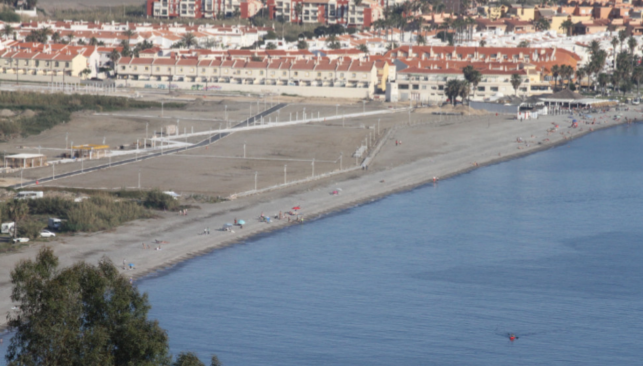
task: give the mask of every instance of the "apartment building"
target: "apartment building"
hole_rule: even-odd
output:
[[[504,96],[515,95],[527,97],[533,95],[539,95],[553,92],[549,82],[544,80],[542,72],[532,65],[522,67],[518,65],[492,67],[478,64],[473,65],[482,75],[481,81],[470,94],[471,100],[482,101]],[[387,100],[392,101],[406,101],[411,100],[423,102],[437,102],[446,100],[445,90],[448,80],[464,80],[462,69],[445,64],[440,66],[421,64],[417,66],[410,66],[402,70],[398,70],[396,79],[387,85]],[[511,84],[511,78],[514,73],[520,75],[523,81],[516,91]]]
[[[383,10],[382,3],[376,0],[363,0],[357,5],[354,0],[266,0],[267,8],[270,19],[294,23],[310,23],[333,24],[340,24],[348,26],[357,26],[370,27],[373,22],[383,17]]]

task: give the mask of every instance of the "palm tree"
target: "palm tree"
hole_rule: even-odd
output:
[[[517,91],[519,87],[522,83],[523,81],[521,77],[518,73],[515,73],[511,75],[511,77],[510,82],[515,91],[515,95],[517,95]]]
[[[487,43],[485,40],[480,40],[479,44],[481,48],[482,47],[485,47]]]
[[[460,95],[460,90],[462,85],[461,80],[453,79],[452,80],[448,80],[445,87],[445,94],[449,99],[451,103],[455,106],[457,97],[458,96]]]
[[[92,37],[89,42],[90,45],[92,46],[96,46],[98,43],[98,41],[96,37]]]
[[[635,67],[632,73],[632,80],[636,83],[637,87],[637,95],[640,96],[640,83],[643,78],[643,68],[642,66],[639,66]]]
[[[614,57],[613,63],[613,67],[616,68],[616,53],[617,55],[616,46],[617,46],[619,42],[617,38],[618,37],[613,37],[610,43],[612,43],[611,44],[613,48],[613,53]]]
[[[74,37],[74,35],[71,31],[66,37],[68,38],[68,43],[72,44],[71,43]]]
[[[626,38],[627,40],[627,32],[624,30],[622,30],[618,32],[618,39],[620,43],[620,50],[622,53],[623,49],[623,44],[625,40]]]
[[[598,76],[597,80],[599,85],[601,88],[601,93],[604,97],[605,93],[605,88],[610,80],[608,75],[604,73],[600,73]]]
[[[560,27],[561,29],[565,29],[567,32],[567,36],[571,36],[571,31],[574,26],[574,23],[569,19],[568,19],[561,23]]]
[[[14,238],[17,237],[18,230],[18,226],[19,222],[23,220],[28,214],[29,208],[25,200],[19,200],[15,199],[7,203],[7,208],[9,217],[14,223]]]
[[[369,49],[367,45],[365,44],[361,44],[356,48],[367,55],[369,54]]]
[[[524,40],[520,42],[517,47],[522,48],[528,48],[530,46],[530,42],[526,40]]]
[[[330,34],[326,40],[326,45],[329,49],[333,49],[333,50],[342,48],[341,47],[341,44],[339,43],[335,34]]]
[[[469,65],[464,68],[463,67],[463,72],[465,79],[466,80],[467,80],[469,84],[473,86],[473,93],[475,96],[475,92],[477,88],[477,85],[481,82],[482,78],[482,74],[477,70],[476,70],[470,65]]]
[[[196,36],[194,36],[194,34],[190,32],[185,33],[181,39],[181,42],[188,48],[190,48],[197,43],[196,40]]]
[[[115,70],[116,66],[116,63],[121,56],[117,50],[115,49],[114,49],[109,53],[108,57],[112,63],[112,66]]]
[[[560,73],[560,67],[557,65],[553,65],[551,68],[551,73],[554,79],[555,83],[555,91],[557,88],[557,83],[558,77]]]
[[[596,54],[600,49],[600,44],[598,41],[594,40],[590,43],[590,44],[589,48],[592,55]]]
[[[582,80],[584,76],[585,76],[587,72],[585,68],[578,68],[575,73],[576,74],[576,78],[579,85],[579,90],[582,90]]]
[[[426,44],[426,42],[424,36],[421,34],[419,34],[416,39],[416,41],[418,45],[422,45]]]
[[[53,43],[59,43],[61,36],[59,32],[57,31],[52,34],[51,39]]]

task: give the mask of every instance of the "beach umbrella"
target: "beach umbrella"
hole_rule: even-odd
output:
[[[291,209],[293,210],[299,210],[300,208],[300,206],[296,206]]]
[[[575,119],[571,122],[575,122],[574,123],[578,121]]]
[[[245,223],[245,221],[243,220],[239,220],[237,221],[239,225],[244,225]]]

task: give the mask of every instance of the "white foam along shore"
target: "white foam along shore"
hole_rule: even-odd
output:
[[[285,220],[274,220],[269,224],[259,220],[260,214],[271,215],[288,211],[295,206],[300,206],[306,222],[323,214],[343,209],[396,192],[407,190],[432,181],[437,177],[438,181],[482,166],[517,157],[552,147],[596,130],[625,123],[625,118],[633,119],[642,112],[631,110],[627,112],[613,112],[594,116],[601,124],[589,125],[582,124],[577,128],[568,128],[570,121],[567,115],[543,117],[537,120],[518,121],[495,115],[471,117],[452,124],[402,127],[385,143],[379,156],[372,162],[368,171],[359,170],[314,183],[216,204],[203,205],[200,210],[190,210],[185,217],[172,212],[160,219],[140,220],[108,232],[61,237],[55,242],[33,245],[18,253],[0,255],[0,313],[12,312],[10,274],[12,269],[20,260],[33,259],[42,245],[50,246],[59,258],[61,266],[67,266],[82,260],[94,263],[105,256],[121,267],[123,262],[136,264],[134,270],[123,270],[124,275],[135,278],[166,268],[195,256],[248,239],[258,234],[296,224]],[[395,140],[402,140],[424,129],[431,133],[433,141],[444,141],[445,147],[438,153],[428,157],[416,156],[405,163],[393,166],[387,166],[387,154],[394,154],[402,148],[395,145]],[[246,220],[243,230],[235,226],[234,233],[220,230],[224,223],[233,222],[234,218]],[[343,190],[338,196],[329,194],[339,187]],[[402,149],[417,149],[406,141]],[[561,125],[556,132],[548,132],[554,124]],[[0,319],[0,329],[6,326],[6,318]],[[520,135],[530,142],[516,142]],[[143,249],[143,243],[150,245],[153,249]],[[210,228],[210,235],[203,234],[205,228]],[[622,117],[618,120],[613,119],[616,114]],[[153,240],[164,241],[160,245]]]

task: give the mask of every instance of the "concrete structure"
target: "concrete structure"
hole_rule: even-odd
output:
[[[25,153],[21,154],[9,155],[5,157],[5,167],[10,168],[20,168],[18,169],[32,168],[46,166],[47,164],[47,159],[46,155],[40,154],[32,154]]]
[[[85,145],[79,145],[71,146],[71,153],[72,157],[80,158],[85,159],[96,159],[106,157],[110,155],[109,145],[83,144]]]

